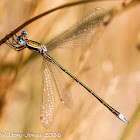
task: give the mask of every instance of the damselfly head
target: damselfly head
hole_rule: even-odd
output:
[[[27,31],[24,31],[20,34],[26,36],[28,35]]]
[[[24,42],[18,35],[17,41],[19,45],[23,45],[24,43]]]
[[[17,37],[17,41],[19,45],[21,45],[25,44],[26,36],[29,34],[25,31],[24,31],[20,33],[22,34],[21,35]]]

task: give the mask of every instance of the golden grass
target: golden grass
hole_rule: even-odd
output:
[[[84,47],[71,50],[61,50],[57,49],[49,53],[63,66],[99,95],[101,97],[116,109],[122,113],[126,118],[130,120],[130,124],[126,125],[113,115],[91,95],[68,77],[64,75],[67,81],[70,85],[70,88],[73,98],[74,105],[72,110],[70,110],[61,104],[56,94],[56,106],[53,124],[52,127],[46,130],[41,124],[39,119],[40,115],[41,76],[41,67],[42,57],[28,50],[24,50],[21,52],[16,52],[5,45],[0,46],[0,132],[19,133],[32,133],[59,132],[62,134],[61,138],[53,137],[49,139],[78,140],[108,140],[131,139],[135,140],[139,139],[139,125],[139,116],[136,108],[140,101],[139,86],[140,78],[139,74],[140,65],[139,61],[140,57],[140,53],[137,46],[140,44],[140,5],[137,1],[130,3],[123,4],[119,1],[107,1],[101,2],[91,3],[63,9],[55,12],[31,24],[23,29],[28,31],[29,35],[28,38],[42,43],[46,43],[52,38],[71,25],[78,19],[86,13],[96,7],[102,7],[108,10],[113,17],[108,24],[104,25],[95,38],[94,38],[92,43]],[[26,0],[22,1],[14,0],[9,1],[1,0],[0,11],[0,39],[12,31],[24,22],[33,17],[45,11],[71,1],[57,0],[44,0],[40,1]],[[24,139],[24,137],[15,137],[14,139]],[[36,139],[34,136],[27,139]]]

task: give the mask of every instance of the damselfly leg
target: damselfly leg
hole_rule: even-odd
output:
[[[7,45],[16,51],[20,51],[26,48],[26,42],[27,38],[26,40],[27,32],[25,31],[23,31],[20,36],[17,36],[16,34],[12,36],[11,40],[9,39],[5,42]]]

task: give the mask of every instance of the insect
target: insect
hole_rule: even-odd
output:
[[[54,83],[55,86],[60,100],[63,104],[69,108],[72,108],[72,99],[71,94],[69,90],[69,88],[59,70],[61,69],[63,71],[67,74],[83,87],[96,98],[106,107],[117,117],[124,122],[128,122],[128,120],[121,114],[102,99],[97,95],[90,89],[74,76],[70,73],[51,57],[48,53],[51,50],[57,48],[69,49],[72,48],[80,47],[87,44],[92,38],[94,34],[92,34],[91,30],[97,26],[102,22],[105,17],[106,13],[106,10],[102,8],[96,8],[94,9],[88,13],[72,26],[65,31],[60,34],[44,45],[39,43],[38,42],[27,39],[28,32],[24,31],[18,37],[17,35],[13,36],[12,35],[12,40],[7,40],[5,43],[9,46],[16,51],[20,51],[26,48],[30,49],[30,50],[42,55],[43,56],[42,71],[42,84],[41,109],[40,118],[41,122],[45,128],[49,128],[51,126],[53,118],[54,110],[55,106],[53,105],[55,104],[54,99],[54,95],[52,83]]]

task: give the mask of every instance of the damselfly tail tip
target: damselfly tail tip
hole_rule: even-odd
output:
[[[130,122],[121,114],[119,114],[118,118],[124,122],[128,124]]]

